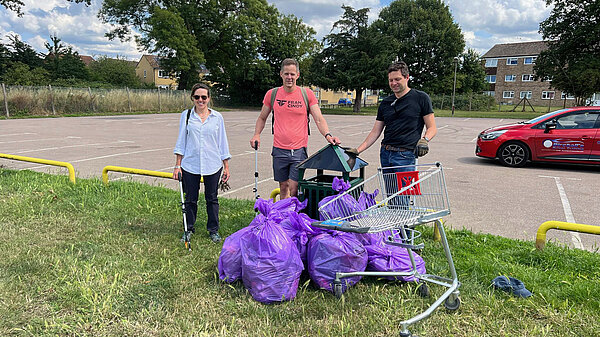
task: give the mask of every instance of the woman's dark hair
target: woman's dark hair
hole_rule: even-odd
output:
[[[190,98],[193,99],[194,94],[197,89],[203,89],[207,90],[207,93],[208,97],[211,97],[210,93],[210,89],[206,84],[202,83],[198,83],[194,84],[191,90]]]

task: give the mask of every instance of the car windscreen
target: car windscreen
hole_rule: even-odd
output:
[[[533,124],[550,117],[561,113],[569,109],[563,109],[548,113],[530,120],[523,123],[528,124]]]

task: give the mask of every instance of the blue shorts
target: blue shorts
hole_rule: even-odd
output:
[[[297,165],[308,157],[307,154],[306,148],[302,148],[293,150],[290,150],[273,147],[272,153],[273,159],[273,168],[274,180],[278,182],[283,182],[289,180],[298,181],[299,175]]]

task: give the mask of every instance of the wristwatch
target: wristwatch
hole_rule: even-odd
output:
[[[327,136],[331,136],[332,138],[332,134],[328,132],[328,133],[325,134],[324,137],[327,138]]]
[[[428,142],[431,140],[429,138],[425,136],[425,137],[422,138],[424,139]]]

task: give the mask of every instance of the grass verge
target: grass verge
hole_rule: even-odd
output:
[[[54,335],[117,336],[382,336],[397,335],[399,322],[425,309],[435,298],[423,299],[418,296],[413,285],[388,282],[367,277],[338,300],[331,294],[316,289],[303,277],[295,301],[274,305],[265,305],[255,302],[240,283],[227,285],[219,281],[216,266],[221,245],[212,243],[200,230],[193,239],[195,249],[190,255],[180,244],[181,220],[178,191],[131,182],[112,182],[106,187],[97,179],[79,179],[75,186],[65,177],[27,171],[16,171],[0,168],[0,318],[0,336],[50,336]],[[533,242],[513,240],[461,230],[450,230],[448,237],[459,276],[462,305],[456,313],[448,313],[441,307],[428,319],[413,326],[410,331],[423,336],[600,336],[600,254],[560,247],[549,242],[543,252],[535,250]],[[221,199],[221,232],[226,236],[248,224],[254,217],[250,200]],[[491,279],[502,274],[520,278],[534,294],[530,299],[519,299],[490,288]],[[440,244],[428,240],[432,235],[431,227],[423,226],[426,247],[423,253],[428,271],[446,276]],[[431,285],[433,295],[440,295],[444,289]],[[206,219],[201,211],[198,218]]]

